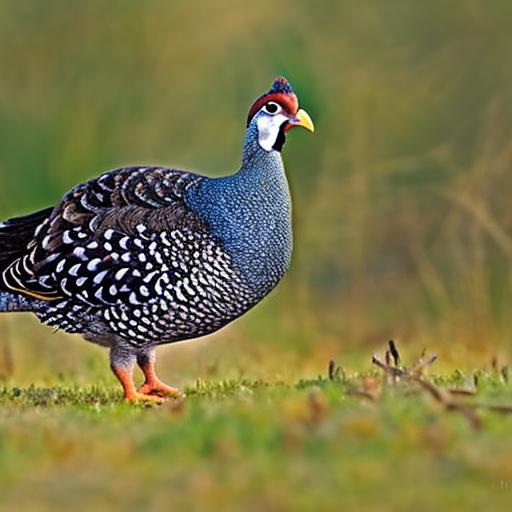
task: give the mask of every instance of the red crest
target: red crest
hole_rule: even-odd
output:
[[[247,120],[247,125],[249,125],[255,114],[269,101],[273,101],[279,104],[285,111],[288,115],[292,116],[296,115],[298,108],[298,100],[289,82],[284,77],[277,77],[274,82],[272,88],[257,99],[252,106],[249,112]]]

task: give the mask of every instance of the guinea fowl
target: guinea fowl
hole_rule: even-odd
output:
[[[57,206],[0,223],[0,311],[31,311],[43,322],[109,348],[111,368],[121,383],[127,400],[161,401],[166,396],[178,396],[180,391],[161,382],[154,371],[155,346],[211,334],[237,318],[264,298],[283,277],[290,263],[292,248],[291,203],[281,152],[288,130],[295,125],[314,131],[309,114],[298,108],[298,100],[289,82],[281,77],[275,80],[271,89],[256,100],[249,111],[241,168],[234,175],[212,178],[180,170],[160,167],[128,167],[110,171],[71,190]],[[136,362],[144,373],[145,383],[137,390],[132,379]]]

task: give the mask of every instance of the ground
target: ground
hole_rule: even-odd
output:
[[[124,404],[113,381],[95,386],[62,384],[49,387],[18,387],[6,384],[0,388],[0,510],[69,510],[223,510],[275,511],[340,510],[504,510],[512,499],[512,418],[508,407],[512,401],[512,384],[508,378],[508,368],[497,363],[473,372],[436,372],[436,365],[395,378],[390,374],[402,372],[388,356],[389,372],[371,364],[371,353],[362,372],[348,371],[333,361],[318,378],[252,380],[242,377],[225,380],[217,377],[197,380],[186,387],[187,399],[171,400],[161,407]],[[378,357],[385,364],[385,354]]]

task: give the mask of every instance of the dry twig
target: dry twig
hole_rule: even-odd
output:
[[[476,396],[479,380],[477,373],[472,376],[472,382],[466,383],[466,387],[458,388],[446,388],[437,385],[423,375],[425,369],[436,361],[438,355],[434,354],[427,357],[425,348],[416,362],[409,368],[402,366],[399,352],[395,343],[390,339],[383,361],[376,355],[372,355],[372,363],[382,370],[384,374],[385,382],[391,384],[396,384],[402,381],[415,384],[419,386],[406,388],[405,393],[409,395],[423,391],[427,393],[448,411],[457,411],[467,418],[470,425],[473,429],[478,430],[482,428],[482,420],[477,412],[482,409],[504,414],[512,414],[512,405],[496,405],[477,402],[462,402],[455,397],[460,396]],[[349,394],[363,397],[372,400],[377,400],[382,395],[382,382],[372,377],[368,377],[363,380],[362,387],[349,390]],[[501,376],[505,382],[509,379],[509,370],[507,366],[500,367],[496,357],[491,360],[492,369]]]

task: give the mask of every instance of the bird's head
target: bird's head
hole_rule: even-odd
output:
[[[276,150],[280,151],[285,141],[286,135],[289,129],[295,126],[301,126],[313,132],[314,128],[313,122],[307,112],[299,108],[297,96],[289,82],[284,77],[279,77],[275,79],[271,89],[259,97],[252,106],[249,112],[247,120],[247,126],[255,124],[257,129],[259,145],[266,151]]]

